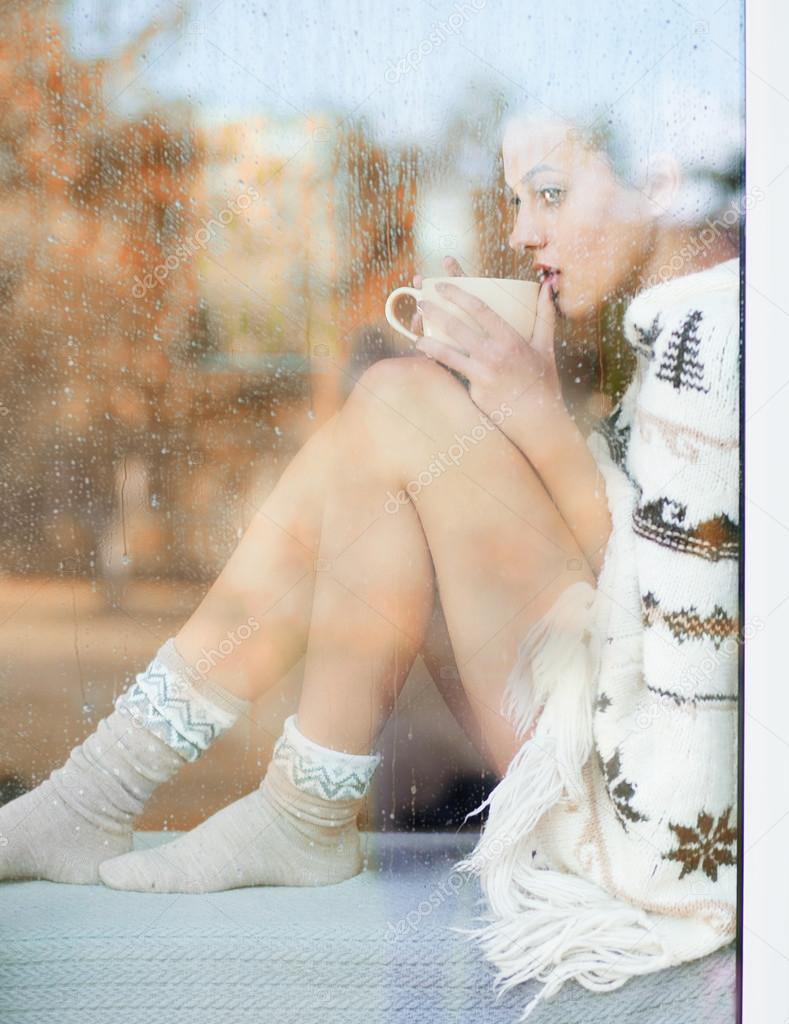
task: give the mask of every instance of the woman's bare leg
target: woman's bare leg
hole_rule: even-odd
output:
[[[463,388],[442,369],[423,358],[384,361],[366,373],[338,418],[323,516],[303,689],[296,719],[291,719],[260,787],[162,849],[128,854],[102,863],[100,877],[112,887],[145,891],[213,891],[245,885],[325,885],[358,874],[362,861],[356,818],[378,758],[369,751],[427,634],[434,611],[437,582],[463,684],[494,768],[503,774],[522,741],[499,710],[503,688],[521,636],[567,586],[581,578],[595,580],[573,538],[529,463],[491,422],[483,419]],[[396,498],[413,480],[423,488],[400,501]],[[428,471],[438,458],[441,472]]]
[[[208,655],[213,665],[210,678],[239,697],[254,700],[279,681],[304,654],[312,601],[321,522],[337,420],[336,415],[319,429],[295,455],[258,512],[254,516],[234,552],[196,610],[175,637],[175,645],[188,664],[196,665]],[[219,645],[251,619],[256,629],[225,656],[217,656]]]
[[[416,653],[420,651],[453,713],[490,764],[502,763],[488,748],[491,737],[505,750],[509,726],[499,738],[498,694],[520,636],[564,587],[581,578],[595,580],[574,539],[528,461],[499,430],[486,430],[478,443],[470,434],[483,419],[460,384],[447,371],[423,357],[383,360],[365,373],[343,411],[314,435],[290,463],[209,592],[175,638],[180,653],[192,665],[251,617],[261,627],[215,662],[211,678],[240,697],[255,699],[278,682],[305,652],[312,610],[315,622],[299,719],[312,739],[325,740],[347,713],[348,734],[339,731],[334,742],[349,750],[362,750],[385,721]],[[384,507],[407,484],[435,465],[441,473],[392,515]],[[439,675],[451,656],[457,660],[464,692]],[[467,437],[458,466],[435,460]],[[434,565],[439,568],[440,602],[433,587]],[[366,675],[369,686],[360,689],[359,679]],[[444,616],[452,626],[450,643]]]
[[[423,357],[381,361],[367,371],[342,410],[335,432],[335,455],[323,519],[317,577],[298,720],[305,735],[323,745],[355,753],[368,752],[424,639],[433,609],[433,566],[463,686],[485,745],[497,770],[503,773],[519,745],[511,726],[498,711],[504,686],[521,638],[567,586],[582,579],[594,585],[595,579],[574,538],[530,463],[502,432],[486,422],[461,385],[440,366]],[[398,503],[395,497],[410,485],[413,499]]]
[[[254,700],[284,677],[306,650],[316,572],[327,571],[318,560],[321,524],[334,454],[337,415],[318,430],[293,458],[259,511],[254,516],[233,554],[199,605],[175,637],[176,646],[186,661],[193,665],[219,649],[219,644],[251,618],[261,626],[227,655],[215,659],[210,677],[237,696]],[[426,666],[449,709],[481,755],[489,759],[477,721],[462,687],[440,600],[437,592],[421,650]]]
[[[427,669],[445,703],[461,729],[486,763],[489,768],[494,769],[495,763],[484,737],[468,696],[461,683],[460,673],[452,646],[440,597],[436,589],[436,598],[432,616],[420,654]]]
[[[519,743],[498,709],[503,685],[521,635],[580,571],[594,581],[574,541],[527,460],[476,410],[463,388],[440,367],[420,358],[385,361],[367,373],[331,430],[300,454],[196,614],[179,634],[181,655],[196,663],[207,651],[224,655],[209,674],[242,697],[256,697],[300,655],[312,600],[305,683],[299,710],[300,732],[291,739],[319,751],[315,771],[322,776],[328,755],[359,759],[342,763],[370,766],[365,754],[380,729],[435,616],[435,573],[463,686],[494,768],[503,773]],[[312,808],[314,829],[305,833],[306,795],[296,785],[285,799],[285,780],[272,764],[265,780],[279,778],[280,790],[248,794],[159,855],[113,858],[107,884],[168,890],[180,886],[216,889],[248,884],[323,884],[358,871],[356,842],[325,848],[326,862],[316,876],[312,854],[323,821],[330,834],[340,806]],[[50,856],[49,831],[32,829],[31,821],[49,823],[43,791],[21,807],[16,801],[3,811],[5,823],[18,838],[25,874],[59,878],[57,865],[42,862],[39,850]],[[66,880],[93,880],[107,832],[100,822],[94,829],[97,846],[87,864],[79,840],[71,853],[79,872]],[[81,837],[85,815],[65,801],[60,828]],[[317,563],[313,559],[316,525],[326,465],[330,465]],[[253,619],[259,628],[227,648],[227,634]],[[102,766],[86,762],[70,796],[86,791],[82,781]],[[263,855],[255,841],[268,828],[274,829]],[[301,881],[291,879],[298,849],[303,859]],[[121,848],[131,839],[126,819],[112,823],[122,827]],[[354,813],[348,806],[346,828],[353,830]],[[153,734],[139,746],[149,756]],[[12,856],[6,866],[12,875],[19,866]]]

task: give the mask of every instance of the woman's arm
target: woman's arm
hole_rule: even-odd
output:
[[[579,545],[595,575],[599,575],[612,525],[603,478],[583,435],[562,402],[518,415],[518,408],[499,426],[531,462]]]
[[[563,402],[553,347],[555,312],[548,284],[543,284],[539,293],[535,326],[530,339],[522,338],[483,302],[449,283],[437,286],[439,293],[465,311],[480,327],[473,329],[435,304],[422,301],[420,311],[429,312],[432,321],[452,345],[433,337],[421,337],[416,347],[467,378],[472,399],[484,413],[495,417],[496,426],[522,451],[535,468],[597,576],[602,565],[605,547],[612,528],[603,480],[585,439]]]

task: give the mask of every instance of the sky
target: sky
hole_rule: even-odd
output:
[[[108,4],[103,0],[71,0],[66,14],[71,48],[80,57],[115,55],[150,22],[172,27],[153,38],[135,66],[113,85],[112,105],[120,112],[141,109],[157,99],[188,99],[206,120],[224,120],[264,113],[297,118],[322,110],[365,118],[372,134],[385,142],[439,142],[450,118],[458,112],[485,116],[487,97],[500,92],[516,105],[529,96],[552,111],[584,101],[642,105],[655,95],[677,97],[711,88],[724,114],[738,120],[743,69],[741,62],[741,0],[654,0],[596,0],[595,4],[571,0],[404,0],[333,0],[255,3],[241,0],[129,0],[124,4]]]

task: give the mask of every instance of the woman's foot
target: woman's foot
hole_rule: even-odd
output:
[[[155,789],[171,778],[185,762],[196,760],[215,738],[231,726],[247,704],[207,679],[193,682],[191,670],[179,655],[171,638],[159,648],[155,657],[116,701],[116,708],[81,745],[74,748],[64,766],[55,770],[39,787],[0,808],[0,879],[46,879],[59,882],[99,884],[99,863],[132,849],[132,824]]]
[[[289,780],[281,765],[272,761],[259,788],[216,813],[190,832],[161,847],[126,854],[104,862],[99,869],[102,882],[113,888],[145,892],[209,892],[258,885],[315,886],[339,883],[361,872],[362,856],[356,820],[361,802],[358,798],[334,801],[304,793]]]
[[[206,892],[261,885],[314,886],[338,883],[359,873],[363,867],[360,840],[356,822],[373,773],[380,759],[377,755],[352,755],[322,747],[299,734],[293,715],[287,720],[264,778],[256,790],[218,812],[189,833],[161,847],[127,854],[104,862],[99,870],[102,881],[111,888],[150,892]]]
[[[104,859],[117,856],[131,848],[132,834],[131,824],[121,832],[112,832],[91,824],[60,799],[50,777],[34,790],[19,797],[0,809],[0,879],[45,879],[58,882],[85,884],[99,884],[98,866]]]
[[[184,762],[171,748],[127,716],[115,711],[100,722],[95,732],[72,751],[64,766],[55,770],[42,784],[0,808],[0,879],[37,879],[80,884],[99,884],[98,865],[105,859],[118,856],[131,848],[133,821],[156,786],[170,777]]]

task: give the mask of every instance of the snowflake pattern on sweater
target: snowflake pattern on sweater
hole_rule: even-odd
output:
[[[730,807],[716,820],[710,815],[700,811],[695,828],[684,825],[670,824],[670,828],[677,834],[678,847],[665,855],[667,859],[676,860],[682,864],[680,879],[686,874],[701,869],[713,882],[717,881],[719,865],[736,865],[735,846],[737,839],[737,829],[729,821],[734,808]]]

